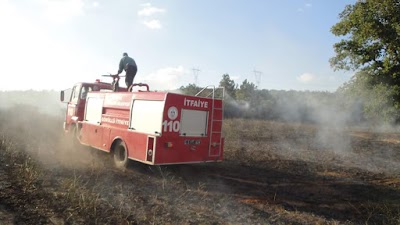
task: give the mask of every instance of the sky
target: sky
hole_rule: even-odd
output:
[[[92,82],[98,79],[109,82],[110,78],[100,76],[104,74],[116,73],[123,52],[127,52],[138,64],[138,72],[133,82],[147,82],[152,90],[172,90],[191,83],[200,86],[214,85],[218,86],[223,74],[228,74],[239,86],[245,79],[257,85],[258,89],[328,91],[332,92],[349,80],[354,72],[335,71],[330,67],[329,59],[334,56],[333,44],[341,40],[330,32],[331,27],[339,21],[339,13],[349,4],[354,4],[357,0],[237,0],[154,0],[0,0],[0,69],[1,73],[0,90],[61,90],[71,88],[76,82]]]

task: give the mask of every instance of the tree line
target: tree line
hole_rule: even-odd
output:
[[[367,121],[364,115],[362,102],[350,97],[344,98],[344,92],[340,91],[335,92],[313,91],[275,90],[258,89],[254,83],[244,80],[240,85],[230,78],[229,74],[223,74],[218,86],[224,89],[224,116],[227,118],[249,118],[271,120],[291,122],[301,122],[318,123],[324,120],[331,118],[337,119],[338,115],[347,123],[353,124]],[[203,89],[191,83],[186,86],[181,86],[180,91],[184,94],[195,95]],[[216,97],[221,97],[220,93],[216,91]]]

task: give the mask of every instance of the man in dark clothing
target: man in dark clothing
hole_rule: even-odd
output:
[[[134,60],[130,57],[129,57],[127,53],[123,53],[123,56],[121,60],[120,61],[119,65],[118,76],[124,69],[126,73],[125,82],[125,83],[128,89],[132,84],[137,71],[137,66]]]

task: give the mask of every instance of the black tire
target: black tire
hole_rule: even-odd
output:
[[[120,169],[124,169],[123,170],[127,168],[129,160],[128,157],[127,149],[125,143],[121,141],[118,141],[115,145],[113,149],[113,155],[115,166]]]

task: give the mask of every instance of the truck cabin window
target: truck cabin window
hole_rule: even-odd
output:
[[[74,86],[73,91],[72,89],[71,103],[77,104],[79,99],[80,88],[81,88],[79,84],[78,86]]]
[[[83,86],[81,89],[80,99],[82,100],[86,100],[87,93],[91,91],[92,91],[92,87],[88,86]]]

